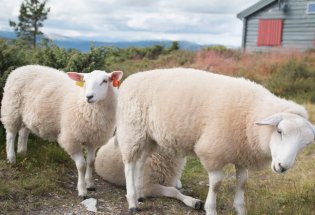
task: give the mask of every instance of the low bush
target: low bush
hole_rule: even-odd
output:
[[[267,85],[268,88],[277,95],[283,97],[296,100],[300,102],[315,102],[315,68],[309,67],[306,63],[293,59],[292,59],[287,62],[285,62],[277,67],[274,72],[268,80]]]

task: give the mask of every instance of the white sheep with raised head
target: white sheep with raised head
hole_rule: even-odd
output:
[[[188,206],[196,209],[200,209],[203,207],[203,203],[199,200],[183,194],[178,190],[182,187],[180,179],[186,162],[186,158],[175,153],[171,150],[160,148],[157,152],[153,154],[146,160],[144,171],[144,182],[143,187],[144,197],[157,197],[164,196],[178,199]],[[121,153],[118,144],[115,144],[113,137],[104,145],[98,150],[95,160],[95,170],[97,174],[110,183],[121,186],[125,186],[125,181],[124,166]]]
[[[36,65],[29,65],[18,68],[11,73],[8,78],[4,88],[1,111],[1,120],[6,130],[6,149],[8,161],[12,163],[16,161],[14,145],[16,135],[19,133],[18,144],[18,153],[26,153],[28,136],[30,132],[46,140],[57,141],[60,145],[71,157],[75,162],[78,172],[78,182],[77,187],[79,196],[86,197],[87,193],[87,189],[95,190],[92,174],[94,167],[95,153],[98,148],[113,135],[116,123],[117,90],[114,86],[122,77],[123,73],[120,71],[116,71],[109,73],[97,70],[87,74],[70,72],[66,73],[47,67]],[[82,150],[83,146],[86,150],[86,160]],[[76,86],[75,81],[81,86]]]
[[[120,89],[117,110],[117,140],[121,150],[125,169],[127,193],[126,197],[131,211],[135,211],[139,208],[137,199],[144,196],[142,191],[144,162],[158,145],[186,154],[193,153],[198,157],[209,175],[209,190],[205,205],[207,215],[216,215],[216,193],[224,174],[222,169],[227,163],[235,164],[237,184],[234,205],[239,215],[245,214],[244,199],[244,184],[247,178],[247,169],[262,167],[271,161],[271,169],[277,173],[282,173],[291,168],[299,151],[314,140],[314,127],[307,119],[307,113],[305,108],[293,102],[278,98],[262,86],[242,78],[235,78],[193,69],[175,68],[137,73],[128,77]]]

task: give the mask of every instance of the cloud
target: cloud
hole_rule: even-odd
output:
[[[73,36],[105,41],[124,40],[152,40],[156,39],[185,40],[206,44],[217,43],[227,45],[231,45],[240,46],[241,40],[242,22],[236,18],[236,14],[257,1],[250,0],[236,0],[232,1],[212,0],[171,0],[156,0],[154,1],[142,0],[51,0],[46,4],[51,10],[42,30],[44,33],[53,34],[55,33],[67,36]],[[16,19],[20,5],[22,0],[15,1],[5,0],[0,0],[0,4],[4,6],[0,8],[0,30],[8,30],[8,19]]]
[[[197,0],[199,1],[193,0],[185,0],[184,2],[180,0],[174,0],[170,1],[162,0],[164,1],[159,1],[165,10],[169,10],[173,11],[175,10],[180,11],[184,11],[188,13],[214,14],[234,14],[238,12],[239,12],[241,6],[243,5],[247,5],[246,2],[252,2],[254,1],[238,0],[229,1],[215,0]]]
[[[0,0],[0,6],[1,4],[0,11],[0,30],[9,30],[11,29],[9,25],[9,19],[14,20],[14,18],[18,16],[19,12],[19,8],[22,1],[23,0],[10,1],[12,0]]]

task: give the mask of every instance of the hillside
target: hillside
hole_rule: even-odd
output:
[[[106,42],[90,40],[82,39],[78,38],[66,37],[62,35],[44,35],[43,37],[48,39],[60,47],[68,49],[73,48],[83,52],[87,52],[90,48],[92,44],[96,47],[100,47],[105,46],[110,47],[121,48],[136,47],[140,48],[149,47],[156,45],[160,45],[166,47],[170,47],[173,41],[163,40],[155,40],[133,41],[124,41],[110,42]],[[195,43],[184,41],[178,41],[180,48],[184,50],[196,51],[202,49],[204,46]],[[0,38],[11,39],[15,39],[17,35],[13,32],[7,31],[0,31]]]

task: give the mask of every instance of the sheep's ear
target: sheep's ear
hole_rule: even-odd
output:
[[[68,72],[67,75],[73,80],[78,82],[82,82],[84,79],[84,75],[76,72]]]
[[[275,114],[273,115],[268,117],[258,122],[256,122],[256,125],[270,125],[275,126],[279,124],[282,119],[283,119],[281,114]]]
[[[110,73],[111,77],[111,80],[117,80],[117,81],[121,80],[121,79],[123,76],[123,72],[121,71],[112,71],[114,72]]]
[[[314,136],[314,141],[315,139],[315,127],[312,123],[307,120],[305,120],[305,121],[312,131]]]

